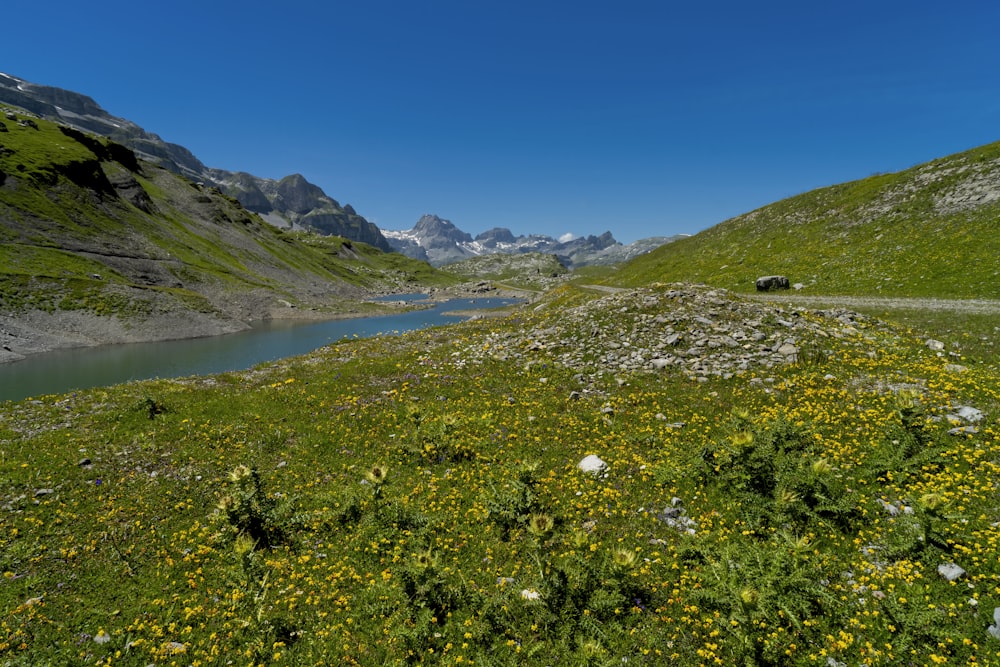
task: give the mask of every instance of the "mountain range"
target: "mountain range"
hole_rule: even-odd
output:
[[[568,267],[623,262],[677,237],[655,237],[624,246],[607,233],[563,242],[544,235],[515,236],[506,228],[495,228],[473,238],[437,216],[425,215],[409,231],[384,231],[363,217],[349,204],[342,204],[300,174],[292,174],[278,180],[260,177],[243,171],[230,171],[206,166],[186,147],[167,141],[126,119],[113,116],[87,95],[55,87],[37,84],[0,72],[0,102],[18,106],[45,119],[108,138],[131,149],[139,158],[159,165],[190,180],[217,188],[224,194],[233,197],[245,208],[277,227],[295,230],[308,230],[366,243],[386,252],[394,250],[437,266],[484,254],[538,252],[554,254]]]
[[[450,221],[431,214],[424,214],[412,229],[403,231],[382,230],[391,247],[404,255],[429,262],[433,266],[439,267],[480,255],[538,253],[555,255],[568,268],[590,265],[621,263],[686,235],[646,238],[626,246],[618,242],[609,230],[600,236],[592,235],[565,240],[561,240],[538,234],[515,236],[508,228],[496,227],[473,237]]]

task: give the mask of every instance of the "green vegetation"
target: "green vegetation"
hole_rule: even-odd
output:
[[[0,405],[0,662],[27,664],[319,664],[665,664],[987,664],[1000,660],[1000,641],[985,632],[1000,601],[1000,543],[997,538],[1000,369],[993,360],[968,360],[964,372],[903,329],[860,319],[846,336],[820,336],[799,362],[694,383],[683,371],[588,371],[558,364],[560,350],[531,345],[502,351],[490,345],[560,325],[592,337],[595,325],[613,330],[619,320],[578,318],[598,292],[565,286],[545,297],[545,307],[403,336],[346,342],[252,371],[184,380],[143,382]],[[670,316],[669,286],[620,295],[643,321]],[[985,413],[976,431],[956,437],[952,412],[966,404]],[[605,474],[583,474],[575,465],[590,453],[608,463]],[[966,571],[952,582],[937,571],[952,562]],[[947,344],[964,341],[954,320]]]
[[[627,264],[612,278],[614,284],[641,285],[656,281],[702,282],[740,292],[753,291],[756,277],[781,273],[816,294],[1000,299],[1000,270],[995,259],[1000,251],[996,230],[1000,215],[1000,203],[994,196],[1000,181],[1000,142],[902,171],[812,191],[742,215],[688,238],[670,243]]]

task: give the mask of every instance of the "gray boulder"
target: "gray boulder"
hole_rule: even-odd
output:
[[[788,278],[782,275],[760,276],[756,281],[756,287],[757,291],[768,291],[778,289],[789,289],[790,285]]]

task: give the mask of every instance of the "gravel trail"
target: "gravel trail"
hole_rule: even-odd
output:
[[[776,303],[814,307],[827,307],[832,306],[852,308],[877,308],[946,311],[974,314],[1000,314],[1000,300],[972,299],[903,298],[847,296],[826,296],[794,294],[748,294],[743,296],[751,299]]]

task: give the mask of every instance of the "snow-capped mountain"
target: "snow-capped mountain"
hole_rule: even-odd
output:
[[[568,241],[561,241],[545,235],[514,236],[509,229],[500,227],[491,229],[474,237],[455,226],[452,222],[427,213],[420,218],[412,229],[403,231],[381,230],[391,247],[405,255],[427,261],[434,266],[441,266],[463,260],[470,257],[491,254],[513,254],[535,252],[555,255],[568,267],[623,262],[672,240],[677,237],[655,237],[624,245],[615,240],[610,231],[598,236],[579,237]]]

